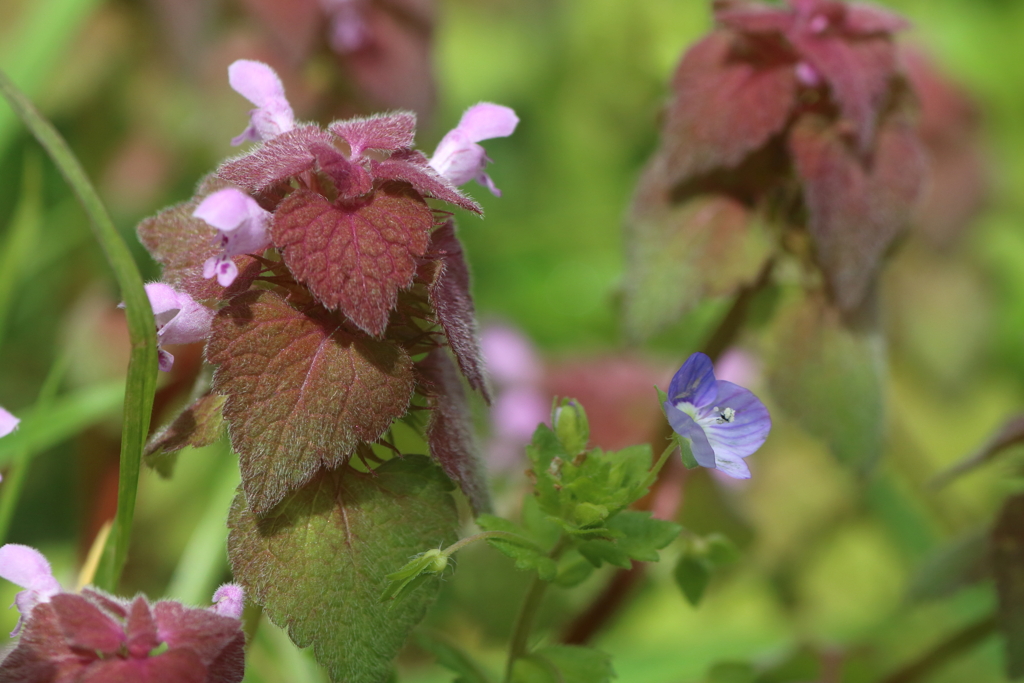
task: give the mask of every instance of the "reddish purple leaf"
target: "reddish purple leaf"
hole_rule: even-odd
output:
[[[113,618],[83,596],[70,593],[61,593],[51,598],[51,603],[57,615],[62,633],[71,647],[111,654],[117,653],[125,642],[126,636],[122,627]]]
[[[444,201],[469,211],[482,214],[482,209],[479,204],[464,194],[447,179],[440,175],[429,165],[429,161],[421,152],[413,150],[404,150],[391,155],[388,159],[381,161],[373,161],[371,166],[374,177],[383,180],[394,180],[407,182],[423,195]]]
[[[849,33],[857,35],[890,34],[908,29],[911,25],[909,21],[901,16],[876,5],[864,3],[851,3],[846,7],[845,28]]]
[[[686,53],[675,74],[672,85],[676,98],[669,108],[663,134],[664,144],[668,154],[668,168],[673,185],[715,169],[735,167],[749,154],[766,143],[770,137],[783,129],[795,103],[797,84],[793,60],[781,55],[766,55],[758,61],[737,59],[734,53],[736,37],[728,31],[716,31],[699,42]]]
[[[233,642],[240,636],[239,621],[219,614],[209,609],[188,608],[174,601],[159,601],[153,607],[153,613],[160,640],[168,645],[171,649],[186,648],[196,653],[203,665],[209,665],[217,660],[226,649],[233,649]]]
[[[195,654],[188,650],[171,650],[151,658],[122,660],[116,657],[95,662],[83,674],[81,678],[74,679],[75,683],[205,683],[209,681],[206,670]]]
[[[306,484],[321,468],[334,468],[346,461],[360,442],[377,440],[390,426],[393,420],[404,414],[415,385],[411,360],[402,348],[348,332],[343,321],[320,307],[299,311],[272,291],[252,291],[236,298],[216,316],[207,350],[208,361],[219,365],[214,376],[214,391],[227,397],[224,409],[234,450],[239,454],[243,485],[250,506],[259,515],[265,514],[289,492]]]
[[[313,169],[316,161],[311,147],[317,143],[333,147],[334,136],[314,125],[299,127],[270,139],[246,155],[225,162],[217,171],[217,177],[254,194],[262,191],[289,178]]]
[[[459,485],[469,501],[476,515],[491,511],[491,502],[482,464],[478,456],[478,448],[474,435],[470,411],[457,370],[443,349],[434,349],[417,367],[432,405],[432,412],[426,433],[431,455],[439,463],[446,474]]]
[[[358,327],[377,337],[384,332],[399,291],[412,283],[418,258],[423,256],[428,244],[434,214],[418,194],[397,184],[387,184],[363,200],[349,203],[331,203],[320,195],[307,190],[297,190],[281,203],[274,215],[272,234],[276,246],[281,250],[285,262],[295,278],[308,286],[318,301],[331,310],[342,310]]]
[[[350,199],[365,194],[373,189],[373,181],[369,174],[363,166],[348,159],[335,147],[321,143],[314,143],[311,147],[319,169],[331,179],[338,193],[339,198]]]
[[[809,229],[816,248],[818,262],[825,274],[835,300],[843,310],[852,310],[862,302],[876,276],[883,256],[893,241],[907,226],[921,190],[926,172],[926,162],[920,141],[911,123],[902,114],[894,113],[887,118],[878,133],[873,159],[866,163],[840,133],[841,124],[832,123],[815,114],[805,114],[792,129],[790,147],[804,190],[804,200],[809,213]]]
[[[791,35],[791,41],[804,58],[816,69],[830,86],[843,115],[856,127],[860,149],[865,152],[871,148],[881,109],[889,92],[890,80],[897,72],[896,51],[893,42],[886,36],[853,38],[832,34],[805,33]]]
[[[128,615],[127,603],[121,601],[100,591],[86,587],[79,593],[84,597],[97,605],[106,612],[122,620],[127,619]]]
[[[127,646],[130,656],[137,658],[147,657],[161,642],[157,635],[156,625],[146,599],[138,595],[131,603],[126,624],[127,640]]]
[[[175,418],[155,432],[147,442],[144,454],[146,464],[156,469],[164,476],[170,475],[174,460],[172,456],[185,447],[199,448],[216,442],[222,434],[224,396],[207,393],[182,410]]]
[[[221,254],[222,249],[217,239],[218,231],[201,219],[193,217],[192,213],[203,198],[217,190],[229,186],[224,182],[212,177],[202,182],[193,200],[172,206],[141,222],[137,229],[139,239],[156,261],[163,265],[162,280],[176,289],[185,292],[198,302],[211,306],[223,299],[246,290],[261,271],[260,263],[248,255],[237,256],[233,259],[239,270],[239,275],[229,288],[219,285],[216,278],[203,279],[203,265],[208,258]]]
[[[474,307],[469,286],[469,270],[461,245],[455,233],[454,221],[448,220],[432,234],[428,256],[440,262],[441,267],[434,280],[428,286],[429,299],[461,369],[470,386],[480,392],[486,402],[491,403],[478,337]]]
[[[329,125],[329,130],[350,144],[353,158],[361,157],[364,151],[370,149],[386,151],[395,151],[411,147],[414,141],[416,129],[416,114],[408,111],[401,111],[388,114],[379,114],[374,116],[334,122]]]
[[[90,660],[76,654],[67,643],[60,628],[57,616],[51,604],[43,603],[33,608],[30,618],[24,626],[14,649],[0,663],[0,683],[44,683],[73,681],[82,665]]]

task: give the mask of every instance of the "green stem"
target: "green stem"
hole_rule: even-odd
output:
[[[542,549],[529,539],[518,534],[511,532],[494,530],[483,532],[463,538],[442,551],[444,556],[449,557],[463,548],[473,543],[493,538],[499,538],[542,552]]]
[[[61,136],[4,73],[0,70],[0,92],[48,154],[75,194],[90,219],[94,234],[114,273],[124,299],[131,347],[127,376],[122,433],[118,503],[114,529],[98,573],[96,584],[101,588],[111,592],[115,591],[126,560],[132,525],[142,453],[148,433],[156,382],[157,364],[157,346],[152,310],[143,287],[143,281],[127,245],[118,232],[96,192],[78,161]]]
[[[5,541],[21,494],[30,463],[37,450],[24,446],[15,453],[3,484],[2,495],[0,495],[0,545]],[[52,366],[43,384],[32,412],[36,418],[47,414],[55,398],[61,382],[70,364],[70,354],[63,354]]]
[[[528,640],[533,623],[549,583],[540,578],[539,574],[534,574],[513,627],[513,631],[510,643],[505,679],[506,683],[511,683],[513,670],[515,662],[527,654]],[[562,536],[548,555],[553,561],[558,559],[567,546],[567,537]]]

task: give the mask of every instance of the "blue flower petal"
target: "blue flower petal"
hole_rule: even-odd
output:
[[[743,459],[739,458],[728,458],[718,457],[716,460],[717,469],[729,476],[736,479],[747,479],[751,478],[751,474],[749,468]]]
[[[702,353],[694,353],[686,361],[673,377],[669,386],[668,396],[671,401],[676,402],[683,401],[691,404],[698,408],[704,407],[714,400],[717,389],[712,363],[709,357]]]
[[[717,393],[712,403],[718,410],[718,414],[725,414],[727,409],[731,409],[730,420],[720,422],[713,420],[704,423],[707,438],[718,457],[719,462],[747,457],[758,449],[765,441],[771,428],[771,420],[768,410],[760,400],[750,391],[732,383],[724,381],[716,381]]]
[[[715,452],[712,448],[704,431],[692,418],[674,405],[670,401],[663,404],[666,415],[674,431],[689,441],[694,458],[702,467],[716,468]]]

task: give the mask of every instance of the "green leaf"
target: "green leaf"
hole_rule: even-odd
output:
[[[623,535],[614,542],[635,561],[657,562],[659,558],[658,550],[665,548],[678,537],[682,527],[670,521],[651,518],[651,512],[626,510],[620,513],[609,521],[608,526],[611,530],[619,532]]]
[[[459,675],[453,683],[491,683],[491,679],[478,664],[459,647],[447,639],[435,634],[426,634],[421,632],[415,635],[416,642],[424,649],[434,655],[438,663]]]
[[[598,448],[571,457],[553,431],[545,425],[540,425],[534,435],[533,441],[527,448],[535,483],[535,493],[541,510],[559,522],[568,533],[587,537],[609,535],[603,522],[645,495],[651,480],[652,455],[649,445],[634,446],[615,452],[605,452]]]
[[[502,553],[515,560],[515,568],[526,571],[537,571],[540,578],[546,581],[551,581],[555,577],[557,569],[556,564],[548,555],[544,548],[532,542],[530,533],[520,526],[508,520],[492,515],[481,515],[476,520],[478,525],[485,531],[502,531],[523,537],[523,543],[516,542],[505,537],[488,538],[487,542]]]
[[[575,455],[586,451],[590,436],[589,422],[583,406],[573,399],[564,398],[556,401],[555,405],[552,411],[552,422],[555,434],[568,454]]]
[[[320,472],[311,482],[291,494],[262,519],[246,507],[244,495],[238,495],[230,513],[228,549],[234,575],[274,623],[288,629],[290,637],[300,647],[313,646],[316,660],[325,667],[334,681],[349,683],[379,683],[391,672],[391,663],[413,627],[421,620],[440,586],[434,577],[391,609],[379,600],[387,584],[386,574],[426,546],[445,547],[454,542],[457,514],[450,494],[452,483],[425,456],[411,455],[388,461],[368,475],[346,467]]]
[[[853,329],[820,294],[812,294],[780,315],[770,362],[769,380],[773,394],[783,409],[798,420],[802,427],[825,442],[840,461],[861,472],[869,470],[881,455],[884,429],[883,382],[884,364],[880,334],[869,327]]]
[[[347,331],[344,322],[318,306],[300,310],[269,290],[254,290],[235,298],[215,316],[207,351],[208,360],[219,365],[213,379],[213,392],[225,395],[224,415],[228,422],[232,446],[239,455],[242,480],[248,503],[258,515],[265,514],[290,491],[305,485],[322,467],[333,468],[347,461],[359,443],[376,441],[406,410],[416,384],[410,356],[398,346]]]
[[[517,661],[513,669],[512,683],[608,683],[617,677],[611,665],[611,656],[591,648],[561,645],[555,645],[542,648]]]
[[[757,676],[756,683],[800,683],[821,680],[822,670],[823,653],[816,651],[810,647],[805,646],[799,648],[783,660],[771,666]]]
[[[1024,678],[1024,494],[1018,494],[1008,499],[1001,510],[992,533],[992,562],[998,600],[999,626],[1005,640],[1007,674],[1010,679]]]
[[[688,602],[695,607],[699,604],[710,581],[711,575],[711,569],[706,559],[692,554],[684,553],[679,559],[674,571],[674,576]]]
[[[563,554],[558,562],[557,573],[552,582],[563,588],[571,588],[577,586],[591,576],[595,566],[577,550],[571,549]]]
[[[167,424],[157,430],[148,440],[144,454],[146,464],[157,471],[162,477],[169,477],[173,470],[177,452],[186,447],[200,448],[215,443],[223,434],[223,407],[226,397],[214,394],[206,394],[187,406]]]
[[[907,598],[914,601],[924,601],[944,598],[969,585],[976,583],[989,576],[991,572],[990,559],[990,549],[991,545],[988,530],[978,528],[936,551],[922,563],[910,580],[907,590]]]

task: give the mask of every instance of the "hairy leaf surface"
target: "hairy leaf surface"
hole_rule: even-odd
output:
[[[484,363],[479,344],[474,306],[470,293],[469,270],[461,245],[456,235],[453,221],[448,221],[432,233],[428,253],[429,257],[440,261],[442,268],[428,288],[429,298],[462,372],[470,386],[480,392],[486,401],[491,402],[485,375]]]
[[[375,336],[382,334],[397,300],[398,291],[410,285],[414,277],[418,258],[423,256],[429,243],[433,214],[419,195],[397,184],[383,185],[365,200],[348,203],[332,203],[320,195],[307,190],[296,190],[279,205],[274,215],[272,234],[275,245],[282,251],[285,262],[295,277],[308,286],[318,301],[331,310],[340,310],[362,329]]]
[[[387,114],[380,114],[368,117],[334,122],[329,125],[329,130],[350,144],[353,157],[361,156],[362,152],[368,149],[391,151],[411,147],[414,141],[417,119],[414,112],[400,111]]]
[[[412,455],[387,462],[370,475],[345,467],[323,472],[261,519],[246,506],[244,495],[237,496],[230,514],[229,554],[235,578],[245,586],[249,595],[301,647],[313,646],[317,661],[327,669],[333,681],[348,683],[380,683],[387,679],[393,660],[413,627],[421,620],[438,589],[438,581],[431,578],[401,601],[384,605],[378,600],[387,583],[384,577],[426,547],[443,547],[455,541],[456,512],[449,493],[450,483],[426,457]]]
[[[318,306],[301,312],[272,291],[252,291],[236,298],[216,316],[207,350],[208,360],[218,365],[213,384],[213,392],[227,396],[224,408],[233,448],[239,455],[243,486],[250,505],[257,514],[264,514],[291,491],[305,484],[322,468],[333,468],[347,461],[359,442],[377,440],[406,409],[415,385],[411,359],[402,348],[347,331],[337,319]]]
[[[225,397],[214,394],[206,394],[184,408],[175,418],[155,432],[148,441],[144,453],[146,464],[155,469],[163,476],[169,476],[173,461],[173,455],[185,447],[200,448],[214,443],[221,437],[223,426],[223,408]]]
[[[313,169],[316,160],[311,146],[318,143],[333,146],[334,138],[330,133],[321,129],[316,125],[299,127],[268,140],[248,154],[225,162],[217,172],[217,176],[223,180],[236,185],[252,193],[260,192],[279,182],[291,177]]]
[[[671,84],[676,97],[669,109],[663,135],[667,158],[666,168],[672,185],[717,168],[730,168],[739,164],[747,155],[763,145],[785,126],[796,100],[797,84],[793,60],[767,52],[763,57],[735,59],[735,36],[727,31],[716,31],[689,49],[679,66]]]
[[[421,376],[425,380],[432,411],[426,434],[432,457],[437,461],[448,476],[459,485],[476,513],[488,512],[491,508],[490,497],[473,429],[472,419],[466,397],[455,366],[441,347],[434,350],[417,366]]]
[[[809,230],[814,241],[818,261],[827,278],[835,300],[844,311],[854,309],[863,301],[878,272],[882,258],[896,237],[907,228],[924,182],[926,165],[923,149],[910,121],[900,114],[891,115],[880,129],[872,158],[864,161],[842,135],[840,127],[815,114],[807,114],[800,119],[792,130],[790,145],[804,190],[804,200],[810,215]]]
[[[375,178],[382,180],[397,180],[409,183],[419,192],[425,196],[445,201],[461,208],[480,214],[484,213],[479,204],[464,194],[446,178],[438,174],[429,164],[428,160],[421,152],[414,150],[403,150],[382,161],[374,161],[371,167]]]

